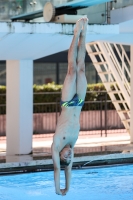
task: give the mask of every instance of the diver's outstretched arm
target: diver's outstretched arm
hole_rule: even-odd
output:
[[[62,195],[62,193],[60,189],[60,160],[59,153],[56,149],[54,143],[53,143],[51,147],[52,152],[52,156],[54,167],[54,174],[55,188],[56,194],[61,195]]]
[[[69,191],[71,179],[71,173],[73,161],[73,155],[74,157],[73,153],[74,155],[73,150],[72,148],[72,152],[71,150],[72,153],[71,162],[68,166],[65,167],[65,189],[61,190],[62,194],[65,195],[67,195],[65,194]]]

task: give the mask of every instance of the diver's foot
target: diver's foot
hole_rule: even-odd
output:
[[[79,36],[83,28],[83,23],[84,19],[82,18],[80,19],[76,22],[76,25],[74,31],[74,35]]]
[[[83,19],[83,27],[81,32],[81,36],[85,36],[87,31],[88,19],[89,18],[85,17]]]

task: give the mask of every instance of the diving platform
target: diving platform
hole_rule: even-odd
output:
[[[29,59],[33,60],[37,59],[63,51],[68,50],[73,36],[74,24],[67,24],[45,23],[36,23],[14,22],[0,22],[0,60],[18,60]],[[101,41],[110,42],[129,45],[133,44],[133,20],[114,25],[88,25],[87,31],[86,42],[87,43],[95,41]]]

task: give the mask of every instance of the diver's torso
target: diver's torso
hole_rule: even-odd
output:
[[[79,120],[81,111],[81,107],[79,106],[72,106],[74,107],[70,107],[64,108],[63,106],[61,114],[59,117],[56,129],[56,131],[54,135],[54,139],[56,144],[57,144],[59,152],[60,151],[64,148],[64,146],[68,144],[73,148],[78,138],[80,127]]]

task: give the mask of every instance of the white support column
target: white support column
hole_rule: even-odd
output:
[[[130,101],[131,107],[131,112],[130,127],[130,143],[132,143],[133,145],[133,122],[132,124],[133,118],[133,45],[131,45],[130,52],[131,66],[131,97]]]
[[[7,98],[6,103],[7,107],[6,116],[6,122],[7,150],[7,155],[13,155],[28,154],[32,152],[32,144],[33,122],[33,61],[31,60],[8,60],[6,63],[6,68],[7,78],[6,76],[7,84],[6,82],[7,87],[6,98]]]

